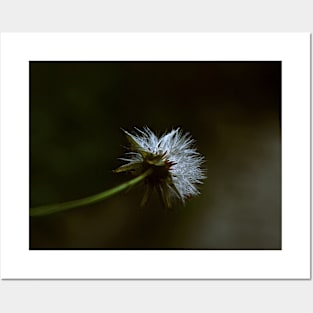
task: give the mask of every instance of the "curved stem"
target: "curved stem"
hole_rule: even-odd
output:
[[[46,205],[33,208],[30,208],[30,216],[41,216],[48,215],[67,210],[74,208],[83,206],[95,203],[106,199],[124,190],[137,184],[145,179],[149,175],[152,173],[152,169],[147,170],[147,171],[133,179],[115,187],[100,193],[84,198],[76,200],[60,203],[58,204]]]

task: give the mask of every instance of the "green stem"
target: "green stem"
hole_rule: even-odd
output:
[[[30,208],[30,216],[41,216],[48,215],[75,208],[95,203],[101,201],[110,197],[124,190],[137,184],[145,179],[146,177],[152,173],[152,169],[149,170],[127,182],[105,191],[85,198],[56,204],[40,206],[34,208]]]

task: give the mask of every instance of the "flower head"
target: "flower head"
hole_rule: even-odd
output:
[[[205,179],[204,170],[201,166],[204,162],[204,158],[194,147],[195,140],[191,138],[189,133],[184,134],[180,128],[174,129],[168,133],[164,134],[158,138],[147,126],[142,130],[135,128],[134,134],[124,131],[130,144],[130,151],[126,153],[126,157],[120,159],[127,163],[118,168],[115,172],[120,172],[129,171],[139,175],[149,170],[152,173],[145,178],[145,183],[147,187],[146,192],[142,201],[142,206],[146,203],[153,189],[156,188],[160,194],[163,201],[167,207],[170,207],[173,200],[178,199],[183,203],[188,199],[199,194],[197,187]]]

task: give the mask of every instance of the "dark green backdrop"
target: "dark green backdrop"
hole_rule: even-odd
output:
[[[171,211],[164,209],[156,194],[144,209],[139,207],[143,189],[139,186],[129,192],[118,195],[101,203],[50,216],[30,218],[30,249],[59,249],[79,248],[124,249],[281,249],[281,62],[30,62],[30,205],[34,206],[76,199],[97,193],[129,179],[128,174],[115,174],[111,172],[122,163],[117,158],[123,156],[127,142],[120,128],[131,130],[134,126],[141,127],[147,125],[159,134],[179,125],[197,140],[197,148],[206,158],[207,178],[201,187],[202,195],[183,206],[177,206]]]

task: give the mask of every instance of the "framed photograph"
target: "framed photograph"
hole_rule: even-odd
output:
[[[148,34],[77,34],[10,34],[1,35],[1,171],[2,181],[1,204],[1,276],[5,279],[310,279],[310,34],[292,34],[210,34],[206,33]]]

